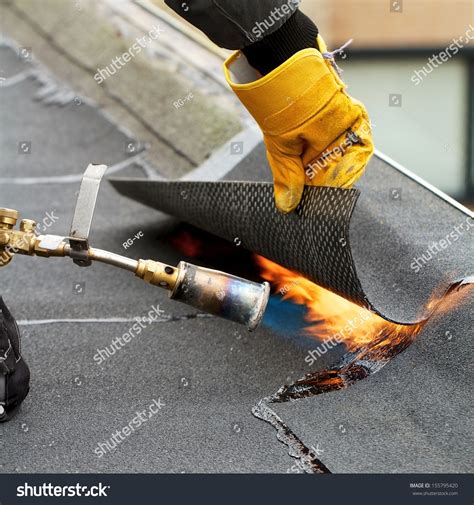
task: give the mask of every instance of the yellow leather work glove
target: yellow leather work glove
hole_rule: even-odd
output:
[[[320,51],[314,48],[305,49],[297,53],[279,67],[262,77],[249,65],[244,55],[239,51],[233,54],[224,64],[226,79],[233,90],[258,123],[263,132],[269,163],[273,173],[276,203],[279,210],[286,213],[293,211],[300,201],[305,185],[349,187],[360,178],[373,152],[373,146],[370,122],[365,107],[347,94],[345,87],[337,72],[332,58],[324,58],[323,53],[328,54],[323,40],[319,35],[317,40]]]

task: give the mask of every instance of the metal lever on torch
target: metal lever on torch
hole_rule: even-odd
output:
[[[19,231],[15,227],[19,216],[16,210],[0,208],[0,267],[7,265],[15,254],[45,257],[71,257],[75,263],[81,266],[89,266],[95,261],[111,265],[131,272],[148,283],[170,291],[170,298],[177,300],[209,313],[245,325],[251,331],[257,328],[263,317],[269,297],[269,283],[260,284],[221,272],[181,262],[176,268],[154,260],[135,260],[103,250],[90,247],[88,235],[91,225],[100,182],[107,168],[103,165],[89,165],[82,181],[72,225],[70,237],[35,234],[36,222],[26,219],[21,220]]]

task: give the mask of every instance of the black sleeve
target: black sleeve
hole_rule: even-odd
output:
[[[19,408],[29,391],[30,371],[26,363],[21,356],[20,335],[17,324],[0,295],[0,423],[10,420]]]
[[[229,49],[241,49],[263,39],[280,28],[298,8],[300,0],[186,0],[165,0],[165,3],[181,16],[205,33],[211,40],[219,46]]]

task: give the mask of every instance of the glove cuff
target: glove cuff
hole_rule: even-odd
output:
[[[264,76],[285,62],[296,53],[304,49],[317,47],[318,28],[313,21],[299,10],[296,10],[279,29],[269,34],[262,39],[242,49],[250,65],[255,68]]]
[[[249,64],[243,53],[239,51],[230,56],[224,64],[225,75],[228,83],[241,101],[255,119],[264,133],[271,135],[278,135],[298,127],[325,107],[335,94],[344,89],[344,84],[330,68],[320,52],[314,48],[309,48],[298,52],[273,71],[262,78]],[[324,45],[322,38],[318,36],[318,44]]]

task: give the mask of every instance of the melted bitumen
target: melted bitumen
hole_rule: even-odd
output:
[[[308,473],[331,473],[321,460],[312,452],[282,420],[270,406],[274,403],[283,403],[343,389],[378,372],[390,361],[409,347],[429,320],[427,319],[411,331],[404,333],[400,339],[394,341],[392,332],[389,328],[383,335],[364,347],[355,352],[348,352],[339,360],[337,364],[325,370],[309,373],[292,384],[283,386],[273,395],[262,399],[252,410],[254,416],[271,424],[277,430],[277,438],[288,447],[288,451],[291,456],[300,460],[302,468]],[[431,318],[450,294],[459,291],[463,288],[474,286],[474,277],[468,277],[452,285],[444,296],[438,303],[431,314]]]

